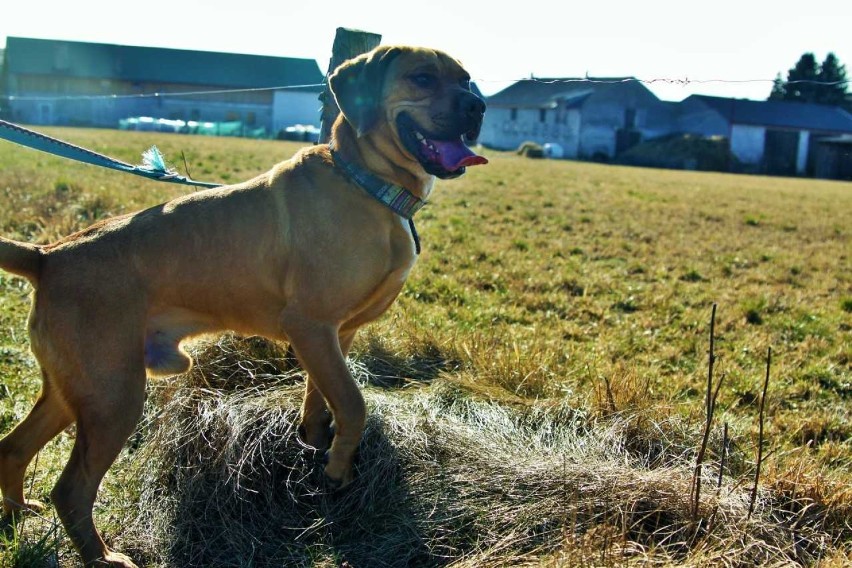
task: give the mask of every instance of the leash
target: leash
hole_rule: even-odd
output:
[[[121,171],[159,181],[211,188],[220,186],[223,184],[196,181],[180,175],[174,170],[167,167],[163,156],[155,145],[143,153],[143,165],[132,165],[87,149],[5,121],[0,120],[0,138],[27,147],[44,152],[84,163]]]
[[[143,165],[133,165],[0,119],[0,138],[30,148],[80,162],[125,172],[158,181],[211,188],[219,187],[223,184],[196,181],[180,175],[174,170],[167,167],[163,155],[154,145],[142,154]],[[343,160],[334,149],[333,144],[329,144],[332,156],[336,165],[341,168],[352,181],[374,198],[408,221],[417,254],[421,253],[420,239],[413,220],[413,215],[427,203],[413,195],[407,189],[387,182],[347,161]]]

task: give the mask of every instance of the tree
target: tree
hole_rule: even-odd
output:
[[[786,84],[783,80],[780,72],[779,72],[773,82],[773,87],[768,99],[771,100],[786,100]]]
[[[784,100],[789,100],[805,102],[815,102],[817,89],[815,83],[818,79],[819,72],[819,68],[814,54],[809,52],[802,55],[799,60],[793,68],[789,70],[787,82],[785,86],[786,95]]]
[[[793,68],[789,69],[786,81],[782,81],[780,72],[776,77],[768,100],[781,100],[805,102],[833,105],[843,105],[847,97],[847,89],[848,85],[845,68],[834,54],[830,52],[820,66],[813,53],[808,52],[803,54]]]
[[[845,65],[842,65],[833,53],[829,53],[819,69],[818,80],[825,84],[820,86],[821,90],[820,101],[825,104],[838,105],[844,104],[846,97],[847,86]]]

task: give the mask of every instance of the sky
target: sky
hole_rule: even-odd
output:
[[[381,1],[377,0],[147,0],[132,3],[119,0],[5,0],[0,11],[0,45],[11,36],[307,58],[316,60],[324,73],[327,69],[336,28],[347,27],[382,34],[382,43],[414,45],[440,49],[461,60],[485,95],[492,95],[517,80],[532,77],[638,77],[662,100],[680,101],[693,93],[765,100],[777,73],[786,74],[804,52],[813,52],[820,63],[832,51],[852,74],[852,1],[846,0],[714,0],[708,3],[685,0],[537,0],[528,2],[460,0]]]

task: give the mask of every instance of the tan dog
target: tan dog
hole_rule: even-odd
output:
[[[344,361],[357,329],[382,314],[397,296],[416,258],[412,227],[405,218],[372,196],[356,178],[370,176],[409,190],[403,196],[408,202],[427,199],[436,177],[449,178],[463,174],[465,166],[486,162],[463,144],[478,135],[486,105],[470,91],[468,73],[451,56],[431,50],[406,47],[382,47],[341,65],[330,78],[330,86],[342,113],[333,128],[334,157],[328,144],[308,148],[259,177],[244,183],[191,194],[141,212],[110,219],[47,246],[37,246],[0,239],[0,268],[27,278],[35,289],[29,325],[32,349],[43,371],[43,389],[31,413],[0,442],[0,485],[6,515],[37,504],[24,502],[24,470],[41,446],[76,421],[76,440],[71,456],[50,497],[86,565],[135,566],[129,558],[106,547],[95,527],[91,513],[99,484],[135,427],[143,409],[146,376],[183,373],[192,365],[180,342],[195,335],[224,329],[289,341],[308,375],[299,431],[308,445],[329,449],[325,475],[343,486],[353,479],[352,463],[365,423],[365,403]],[[333,440],[328,429],[334,419]]]

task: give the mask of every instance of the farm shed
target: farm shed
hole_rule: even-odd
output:
[[[814,176],[818,178],[835,179],[852,181],[852,135],[824,138],[815,140],[814,159]]]
[[[528,141],[544,144],[557,144],[562,147],[564,157],[608,160],[645,138],[651,138],[669,133],[672,116],[671,106],[661,101],[641,83],[630,77],[624,78],[556,79],[538,78],[519,81],[487,99],[488,108],[479,141],[484,145],[499,149],[513,149]]]
[[[679,104],[676,131],[705,136],[722,136],[729,140],[731,151],[749,171],[774,175],[814,175],[818,141],[846,134],[852,135],[852,114],[838,107],[787,101],[761,101],[692,95]]]
[[[273,132],[292,124],[318,125],[320,104],[317,99],[321,87],[307,87],[277,91],[267,90],[169,97],[168,93],[262,88],[320,84],[324,77],[316,61],[307,59],[237,54],[12,37],[6,43],[4,73],[5,96],[9,97],[6,113],[10,120],[30,124],[117,127],[120,119],[137,116],[171,119],[220,122],[240,121],[252,129],[263,128]],[[163,92],[167,96],[149,97],[125,96]]]

